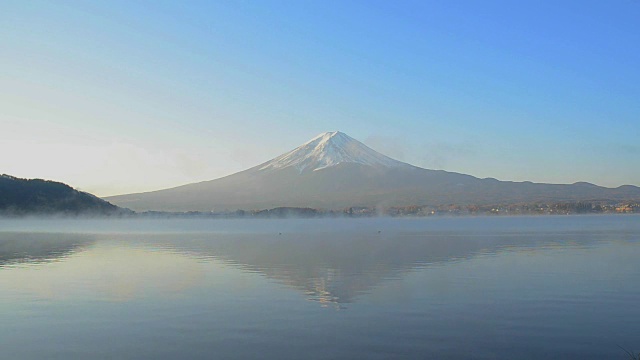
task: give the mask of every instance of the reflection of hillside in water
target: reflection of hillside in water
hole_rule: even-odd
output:
[[[60,260],[80,250],[93,242],[93,239],[86,235],[72,234],[27,233],[0,233],[0,268],[23,263],[46,263]]]
[[[195,256],[212,257],[240,267],[245,271],[259,273],[303,292],[311,299],[325,303],[350,303],[387,279],[398,279],[411,270],[470,258],[480,255],[489,255],[504,251],[534,251],[556,246],[561,241],[563,246],[574,244],[585,246],[596,239],[598,235],[580,234],[511,234],[489,235],[443,233],[439,234],[418,234],[404,233],[388,234],[334,233],[312,234],[255,235],[245,234],[198,236],[191,240],[183,239],[171,242],[170,246],[179,251],[186,251]]]

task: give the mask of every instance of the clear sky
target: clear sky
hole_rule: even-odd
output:
[[[420,166],[506,180],[566,183],[585,181],[612,187],[627,184],[640,185],[640,0],[520,1],[304,1],[60,1],[3,0],[0,4],[0,173],[57,180],[101,196],[158,189],[217,178],[259,164],[293,148],[321,132],[339,130],[392,157]]]

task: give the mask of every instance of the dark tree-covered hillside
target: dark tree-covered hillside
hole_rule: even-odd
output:
[[[38,179],[22,179],[7,175],[0,175],[0,215],[11,216],[50,214],[73,215],[89,215],[93,216],[126,214],[131,211],[118,207],[91,194],[79,191],[63,183]]]

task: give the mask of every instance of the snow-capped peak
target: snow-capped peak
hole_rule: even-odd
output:
[[[409,166],[408,164],[392,159],[375,151],[358,141],[339,131],[322,133],[297,148],[274,159],[264,164],[259,168],[260,170],[275,169],[279,169],[289,167],[295,167],[300,173],[308,171],[316,171],[343,163],[353,163],[379,167],[388,167]]]

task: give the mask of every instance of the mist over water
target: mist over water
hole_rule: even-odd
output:
[[[39,359],[129,358],[133,359],[210,358],[241,359],[360,358],[529,359],[552,358],[575,359],[625,358],[620,347],[638,348],[640,288],[632,286],[640,281],[640,223],[637,216],[578,216],[574,217],[522,217],[504,218],[208,220],[181,219],[161,220],[0,220],[0,345],[8,358]]]

